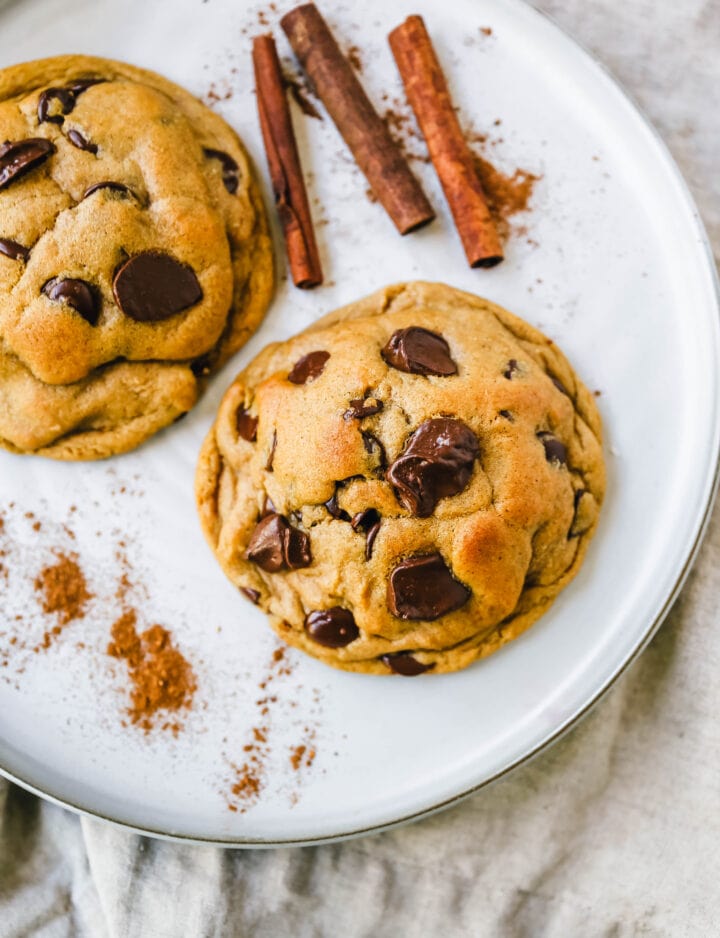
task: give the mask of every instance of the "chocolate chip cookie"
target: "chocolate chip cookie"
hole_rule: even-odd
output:
[[[605,485],[600,419],[593,398],[554,343],[530,325],[486,300],[441,284],[415,282],[389,287],[333,313],[293,339],[267,347],[230,386],[200,456],[196,492],[204,533],[227,575],[246,597],[269,613],[274,628],[284,640],[338,668],[371,673],[413,675],[457,670],[492,652],[520,634],[543,613],[578,570],[597,522]]]
[[[192,408],[204,380],[246,341],[265,313],[273,286],[273,261],[265,214],[245,149],[230,127],[190,94],[161,76],[123,63],[81,56],[62,56],[0,70],[0,193],[0,445],[13,451],[67,459],[96,459],[129,450]]]

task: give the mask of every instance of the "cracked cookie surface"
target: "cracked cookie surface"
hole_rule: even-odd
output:
[[[204,532],[224,571],[245,596],[269,614],[273,627],[284,640],[334,666],[352,671],[407,675],[458,670],[515,638],[539,617],[578,570],[597,522],[605,487],[600,418],[593,398],[554,343],[527,323],[486,300],[441,284],[415,282],[391,286],[326,316],[303,333],[263,350],[228,389],[201,453],[196,480],[197,503]]]
[[[265,314],[273,286],[273,258],[265,214],[247,154],[232,128],[187,92],[159,75],[115,61],[81,56],[61,56],[0,70],[0,181],[0,445],[11,450],[67,459],[100,458],[130,449],[192,408],[206,378],[248,339]]]

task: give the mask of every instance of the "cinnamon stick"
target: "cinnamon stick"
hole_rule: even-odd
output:
[[[308,3],[294,9],[281,18],[281,24],[301,65],[312,81],[315,89],[368,181],[374,194],[386,210],[402,235],[428,224],[434,217],[434,212],[388,129],[373,107],[349,63],[340,50],[331,32],[314,4]]]
[[[430,156],[443,188],[469,263],[471,267],[491,267],[503,261],[503,249],[476,168],[473,156],[464,137],[454,109],[443,73],[422,18],[414,14],[389,34],[389,42],[405,88],[406,94],[427,144]]]
[[[289,267],[294,284],[301,288],[309,288],[323,283],[323,275],[312,223],[309,205],[275,43],[269,35],[254,38],[252,52],[259,118],[276,205],[285,240]]]

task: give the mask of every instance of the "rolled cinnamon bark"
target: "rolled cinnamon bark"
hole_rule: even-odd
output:
[[[314,4],[310,3],[295,8],[281,19],[281,24],[301,65],[311,79],[315,89],[369,183],[373,192],[390,216],[402,235],[428,224],[434,217],[433,210],[384,123],[373,107],[349,63],[342,54],[331,32]]]
[[[259,36],[254,39],[252,52],[256,86],[258,113],[276,205],[285,240],[289,267],[294,284],[301,288],[309,288],[323,283],[323,275],[315,238],[309,205],[275,43],[271,36]]]
[[[474,160],[458,121],[441,67],[421,16],[413,15],[389,34],[389,42],[405,88],[406,94],[428,146],[430,156],[443,188],[469,263],[473,267],[491,267],[503,261],[503,249],[476,170]]]

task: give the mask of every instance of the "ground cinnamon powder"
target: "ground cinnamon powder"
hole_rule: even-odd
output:
[[[83,572],[79,565],[77,553],[68,554],[57,552],[57,562],[42,569],[36,578],[34,584],[35,590],[39,593],[43,611],[47,614],[57,614],[60,625],[66,625],[73,620],[83,617],[86,604],[92,597],[87,587],[87,583]]]
[[[108,655],[125,660],[128,666],[131,683],[129,715],[132,722],[148,733],[154,726],[160,712],[174,712],[190,707],[196,684],[195,676],[188,662],[178,649],[174,647],[169,631],[157,624],[138,635],[137,628],[137,613],[133,610],[128,610],[112,625],[111,634],[112,639],[107,648]],[[160,727],[177,733],[181,727],[178,722],[166,721]]]
[[[503,142],[501,138],[490,139],[488,135],[470,129],[465,133],[473,152],[476,169],[501,239],[505,242],[512,232],[510,221],[514,215],[527,211],[531,208],[531,201],[535,185],[541,177],[529,171],[518,168],[511,174],[503,173],[479,151],[485,152]],[[406,102],[398,97],[392,99],[387,93],[382,96],[386,106],[383,118],[394,140],[398,143],[407,159],[423,163],[430,163],[424,139]],[[498,118],[493,125],[499,127],[503,122]],[[368,190],[368,197],[373,201],[372,193]]]
[[[53,641],[70,622],[84,618],[86,605],[92,596],[88,589],[85,576],[78,562],[78,554],[70,553],[56,552],[57,562],[43,568],[34,580],[34,587],[39,596],[43,611],[46,615],[57,615],[57,625],[44,632],[42,639],[34,649],[35,653],[49,648]]]
[[[525,170],[518,169],[511,175],[505,175],[486,159],[475,153],[475,165],[490,209],[501,237],[506,240],[510,232],[509,219],[516,214],[528,210],[534,187],[540,177]]]

